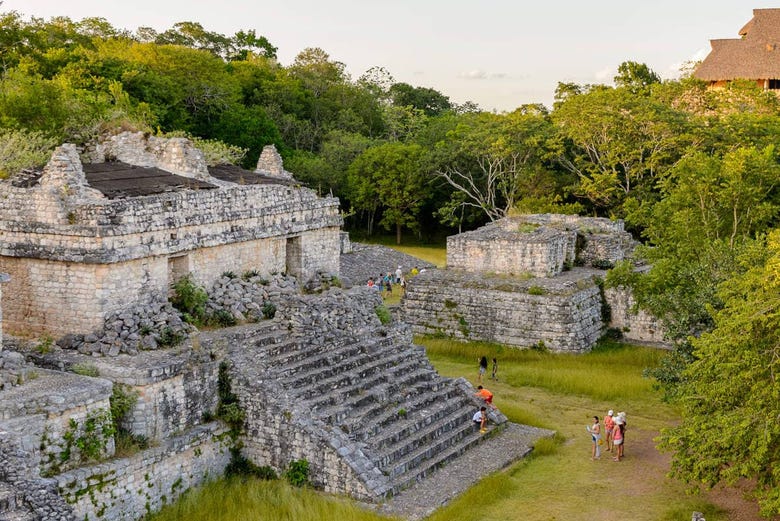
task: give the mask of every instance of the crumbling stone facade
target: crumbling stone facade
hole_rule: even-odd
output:
[[[10,277],[4,273],[0,273],[0,353],[3,349],[3,329],[2,300],[2,285],[10,281]]]
[[[35,376],[0,392],[0,464],[21,457],[17,480],[40,481],[63,509],[61,519],[138,519],[179,496],[184,490],[224,471],[236,446],[253,462],[283,472],[293,460],[307,459],[312,483],[324,490],[374,502],[396,493],[438,469],[484,439],[470,419],[481,404],[469,382],[439,377],[427,359],[423,348],[412,344],[411,329],[401,322],[381,323],[376,310],[382,298],[369,288],[320,288],[321,293],[304,294],[299,285],[296,292],[271,290],[277,310],[274,317],[235,327],[194,334],[177,348],[140,352],[136,355],[96,356],[53,345],[44,351],[13,338],[14,349],[0,354],[24,365],[20,351],[37,364]],[[122,427],[151,441],[153,446],[125,459],[97,462],[79,457],[71,440],[89,432],[88,419],[108,407],[108,397],[117,390],[138,397]],[[219,411],[218,397],[227,381],[246,420],[240,433],[229,432],[225,424],[212,421]],[[499,411],[490,410],[490,430],[500,429],[507,420]],[[101,439],[101,458],[111,456],[114,439]],[[31,510],[31,498],[20,496],[19,506]],[[0,472],[0,491],[12,481]],[[250,300],[254,289],[241,285]],[[95,376],[78,376],[87,369]]]
[[[141,134],[122,134],[95,148],[92,160],[121,160],[123,165],[136,165],[140,173],[167,181],[160,189],[156,185],[139,194],[138,188],[109,170],[87,173],[75,145],[60,146],[41,173],[0,181],[0,271],[11,274],[4,298],[6,331],[60,334],[97,330],[108,314],[124,309],[130,304],[149,301],[155,295],[166,295],[172,282],[189,273],[201,285],[209,285],[225,271],[243,272],[252,269],[262,273],[287,272],[305,280],[319,270],[338,274],[339,228],[342,223],[336,198],[320,198],[311,190],[244,171],[249,183],[243,184],[213,178],[202,154],[186,140],[148,137]],[[124,193],[116,187],[129,186]]]
[[[636,243],[624,229],[622,221],[566,215],[542,214],[505,218],[473,231],[447,237],[447,270],[427,272],[410,280],[402,304],[402,316],[418,333],[450,336],[454,338],[488,340],[525,348],[542,346],[556,352],[588,352],[608,327],[617,328],[627,340],[656,344],[663,343],[663,329],[657,319],[635,309],[630,293],[624,288],[604,289],[603,282],[607,270],[617,262],[630,258]]]
[[[428,270],[414,278],[408,285],[402,308],[402,318],[413,325],[414,331],[421,334],[444,335],[464,340],[485,340],[525,348],[538,347],[557,352],[581,352],[588,349],[601,337],[604,327],[602,301],[599,288],[595,282],[593,270],[579,270],[554,278],[537,278],[525,279],[516,277],[474,274],[449,270]]]
[[[626,258],[635,245],[631,235],[624,231],[622,222],[601,218],[585,218],[571,215],[539,214],[501,219],[476,230],[447,237],[447,268],[474,272],[489,272],[498,274],[531,275],[538,277],[553,277],[574,266],[604,267]]]

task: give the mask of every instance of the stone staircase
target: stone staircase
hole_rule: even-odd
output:
[[[412,344],[410,328],[401,322],[353,334],[331,330],[318,337],[303,338],[290,335],[285,329],[272,324],[259,326],[257,332],[242,350],[231,355],[238,394],[242,402],[258,395],[275,397],[277,403],[267,403],[269,410],[286,411],[293,416],[289,419],[318,439],[325,440],[345,458],[361,479],[371,482],[368,500],[391,496],[411,486],[485,438],[470,419],[482,403],[474,396],[474,389],[463,379],[454,380],[440,377],[431,365],[423,348]],[[507,419],[497,411],[490,411],[489,431],[498,428]],[[272,416],[249,413],[249,425],[278,421]],[[259,389],[270,382],[276,388],[272,391]],[[281,441],[279,447],[286,447],[290,442]],[[302,456],[290,454],[290,460]],[[284,465],[281,456],[276,465]]]

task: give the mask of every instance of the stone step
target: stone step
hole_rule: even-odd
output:
[[[336,395],[332,393],[323,395],[311,402],[311,408],[316,416],[320,419],[334,425],[339,425],[347,432],[355,431],[355,426],[376,425],[375,417],[386,417],[391,418],[397,415],[398,410],[403,406],[397,390],[398,383],[389,383],[382,386],[382,382],[394,375],[378,371],[370,380],[361,380],[344,393]],[[399,382],[403,382],[405,378],[410,382],[430,379],[431,369],[421,368],[406,374]],[[360,390],[371,389],[366,393]]]
[[[430,449],[423,448],[408,456],[403,461],[396,464],[398,468],[406,466],[407,470],[401,473],[396,472],[392,478],[393,488],[393,494],[400,492],[434,472],[448,462],[456,458],[475,445],[481,442],[484,437],[488,435],[499,426],[489,426],[487,434],[480,434],[475,425],[471,424],[463,428],[462,435],[457,444],[446,447],[440,447],[441,450],[434,454]],[[429,451],[433,456],[428,458],[419,457]],[[411,461],[416,461],[417,465],[408,465]]]
[[[275,328],[269,328],[261,334],[252,337],[251,344],[253,348],[263,348],[274,345],[281,344],[290,339],[289,334],[287,331]]]
[[[366,439],[374,450],[379,451],[397,445],[412,436],[427,432],[430,426],[436,424],[440,420],[459,421],[470,420],[475,408],[469,406],[462,396],[456,395],[448,398],[434,400],[417,410],[408,412],[404,421],[400,421],[386,425],[379,432],[372,432]]]
[[[430,423],[422,425],[416,425],[409,436],[397,439],[394,443],[386,446],[376,455],[375,462],[381,469],[393,469],[390,472],[392,476],[405,472],[411,468],[419,465],[420,461],[434,456],[440,451],[457,444],[460,439],[471,432],[476,428],[470,417],[472,413],[469,411],[451,412]],[[406,458],[411,455],[417,455],[407,462]]]
[[[441,379],[435,379],[437,380],[422,382],[420,388],[413,393],[409,394],[408,398],[403,402],[403,407],[413,414],[417,411],[424,410],[433,404],[446,402],[458,396],[459,392],[452,387],[444,384]],[[380,414],[373,419],[371,426],[366,426],[362,429],[362,433],[365,438],[371,438],[379,436],[383,430],[387,429],[389,425],[396,421],[397,411],[391,411]]]
[[[348,360],[357,356],[368,354],[373,355],[378,353],[390,351],[393,342],[386,340],[372,340],[366,341],[353,341],[316,347],[309,350],[289,353],[282,357],[270,357],[266,360],[269,366],[277,368],[277,374],[281,377],[285,378],[310,369],[338,365],[341,361]]]
[[[425,367],[420,367],[418,360],[407,358],[403,352],[397,352],[391,356],[382,358],[360,367],[355,371],[340,372],[328,378],[321,380],[319,384],[302,389],[301,395],[312,409],[319,409],[332,405],[337,406],[341,405],[356,406],[359,396],[369,394],[377,396],[398,396],[397,401],[401,401],[401,391],[398,387],[406,381],[411,382],[422,377],[419,372],[434,374],[432,369]],[[407,380],[404,377],[413,373],[412,377]]]
[[[378,418],[391,418],[396,415],[401,408],[406,409],[408,401],[430,391],[432,381],[436,386],[435,373],[428,367],[415,367],[411,370],[403,372],[402,376],[395,376],[394,380],[388,384],[390,392],[399,397],[391,401],[370,403],[351,411],[348,421],[338,422],[349,432],[368,434],[367,426],[374,426],[378,432],[382,426],[376,423]],[[395,373],[401,371],[400,365]]]
[[[410,358],[406,352],[397,350],[376,351],[360,353],[346,359],[316,363],[312,363],[308,370],[299,374],[286,375],[286,387],[293,388],[306,388],[306,392],[300,393],[301,398],[306,398],[345,386],[360,386],[361,380],[367,380],[378,372],[388,370],[388,374],[384,374],[384,381],[389,376],[389,372],[395,372],[391,368],[405,362],[414,363],[418,362],[414,358]],[[326,359],[326,355],[321,355]]]

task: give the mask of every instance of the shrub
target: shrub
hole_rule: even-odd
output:
[[[159,345],[162,347],[173,347],[181,343],[185,339],[185,335],[181,332],[177,331],[170,327],[165,327],[160,331],[159,338]]]
[[[380,305],[375,308],[375,312],[380,321],[383,325],[392,322],[392,317],[387,307],[383,305]]]
[[[230,449],[231,455],[231,459],[225,470],[226,477],[254,477],[263,480],[272,480],[279,479],[274,469],[268,466],[259,466],[253,463],[240,453],[240,449],[234,447]]]
[[[242,280],[248,281],[252,278],[260,276],[260,272],[256,270],[249,270],[245,272],[244,272],[242,276]]]
[[[221,274],[222,277],[230,278],[228,279],[233,279],[237,278],[237,276],[235,272],[231,271],[226,271]]]
[[[50,352],[54,343],[53,337],[47,335],[41,338],[38,344],[36,345],[35,350],[40,354],[46,354]]]
[[[539,224],[529,223],[523,223],[518,226],[518,232],[521,233],[529,233],[534,231],[539,228]]]
[[[277,310],[276,306],[270,301],[266,301],[263,305],[261,309],[262,314],[266,319],[270,319],[274,318]]]
[[[532,285],[534,286],[529,287],[527,291],[529,295],[537,295],[539,296],[547,294],[547,290],[546,289],[542,287],[537,285]]]
[[[173,306],[179,311],[195,320],[202,320],[205,314],[205,304],[208,299],[208,295],[204,288],[197,285],[193,280],[190,274],[176,281],[173,287],[174,293],[170,300]]]
[[[308,483],[309,473],[309,462],[304,459],[291,461],[284,475],[286,479],[291,485],[300,487],[305,485]]]
[[[22,170],[42,166],[47,162],[53,150],[57,144],[56,140],[51,138],[40,132],[21,130],[5,130],[0,133],[0,179],[16,173]]]
[[[604,259],[599,259],[597,260],[596,260],[591,263],[592,267],[597,269],[608,270],[613,268],[614,267],[614,263],[608,260]]]
[[[237,320],[235,316],[230,311],[223,309],[218,309],[210,316],[208,321],[210,325],[214,325],[220,327],[229,327],[237,325]]]
[[[445,308],[450,309],[457,307],[458,303],[454,301],[449,299],[446,299],[445,298],[444,303]]]

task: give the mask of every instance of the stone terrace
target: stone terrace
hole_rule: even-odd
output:
[[[533,278],[472,273],[453,270],[431,270],[417,276],[409,284],[402,303],[402,319],[413,325],[414,333],[439,335],[443,334],[464,340],[477,339],[503,343],[520,347],[533,347],[541,344],[555,352],[580,352],[588,349],[600,337],[604,324],[602,320],[602,303],[599,290],[593,278],[599,271],[585,268],[577,268],[554,278]]]

